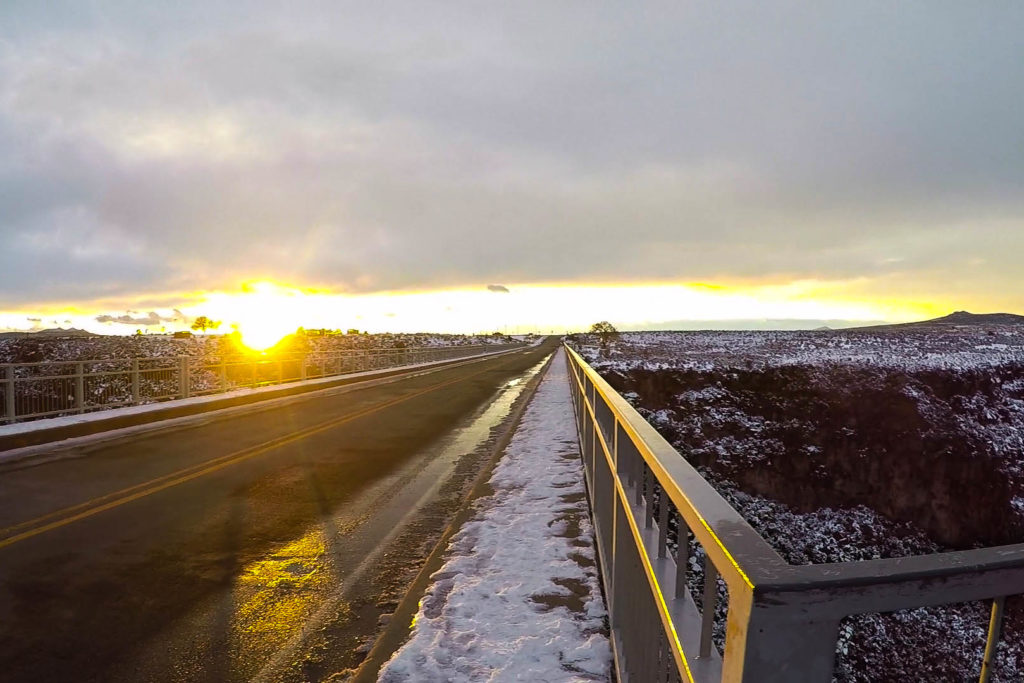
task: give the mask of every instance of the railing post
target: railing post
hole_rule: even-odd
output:
[[[304,382],[307,378],[307,369],[306,365],[308,360],[308,354],[303,354],[300,360],[301,367],[300,372],[300,379]]]
[[[181,356],[179,359],[179,393],[181,398],[189,398],[190,393],[189,360],[187,356]]]
[[[676,564],[675,597],[677,599],[685,597],[688,589],[687,582],[687,575],[690,555],[689,534],[689,530],[682,515],[676,512],[677,530],[677,544],[675,560]]]
[[[755,595],[754,589],[738,591],[730,589],[728,619],[722,680],[764,683],[791,683],[795,681],[832,681],[839,626],[839,619],[813,618],[796,606],[787,606],[785,595]]]
[[[84,387],[84,363],[78,362],[80,363],[76,363],[75,386],[75,408],[78,413],[84,412],[85,408]]]
[[[227,392],[227,382],[226,361],[222,360],[219,366],[219,383],[221,392]]]
[[[704,580],[703,599],[701,613],[701,632],[698,657],[705,658],[710,656],[713,645],[713,631],[715,615],[718,601],[718,592],[717,588],[718,574],[717,569],[706,553],[704,559]]]
[[[1001,634],[1003,618],[1005,598],[1000,596],[994,600],[992,605],[989,628],[980,677],[980,683],[989,683]]]
[[[136,405],[140,403],[140,383],[139,362],[139,358],[132,358],[131,363],[131,381],[132,403]]]
[[[5,418],[9,421],[13,421],[16,416],[15,387],[15,369],[13,365],[8,365],[5,370]]]

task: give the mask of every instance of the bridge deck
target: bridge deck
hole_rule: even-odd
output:
[[[554,346],[548,345],[339,395],[304,399],[217,420],[205,415],[173,429],[84,448],[73,457],[0,473],[0,665],[6,680],[248,680],[261,675],[283,681],[344,666],[352,645],[374,627],[389,580],[409,570],[407,558],[444,523],[461,474],[464,480],[502,414],[483,416],[509,380],[530,371]],[[470,454],[452,452],[453,438]],[[466,439],[466,428],[480,437]]]

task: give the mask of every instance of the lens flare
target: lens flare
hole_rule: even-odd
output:
[[[264,281],[244,283],[241,293],[219,297],[212,297],[209,303],[216,310],[237,329],[242,344],[253,351],[265,351],[273,347],[288,335],[293,333],[301,326],[309,324],[308,319],[313,303],[302,290],[290,288]]]

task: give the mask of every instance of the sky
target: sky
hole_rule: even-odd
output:
[[[73,325],[110,333],[177,328],[202,313],[241,320],[236,310],[304,312],[311,326],[476,331],[491,328],[573,328],[599,317],[627,327],[685,326],[695,321],[910,320],[962,310],[1024,312],[1019,263],[1024,244],[1024,4],[1003,2],[494,3],[457,2],[174,2],[0,2],[0,330]]]

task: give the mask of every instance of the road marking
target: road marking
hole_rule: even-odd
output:
[[[276,438],[254,446],[164,475],[160,477],[53,512],[0,530],[0,537],[20,528],[34,527],[0,541],[0,550],[22,541],[158,492],[309,437],[345,423],[450,385],[467,380],[495,369],[491,367],[465,376],[436,384],[422,390],[343,416],[331,419],[287,436]],[[40,526],[36,526],[49,518],[70,515]],[[107,502],[101,502],[113,498]]]

